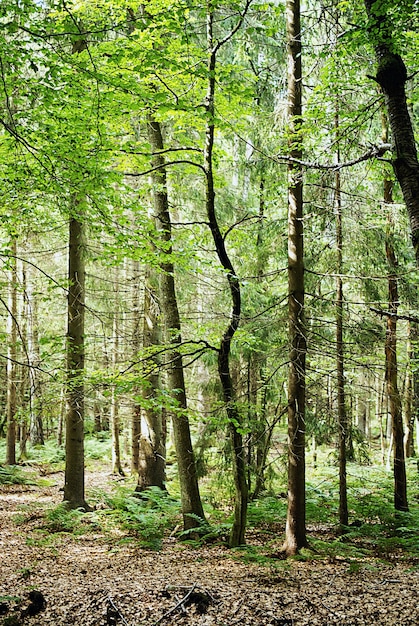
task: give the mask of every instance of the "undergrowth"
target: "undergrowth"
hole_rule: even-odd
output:
[[[18,484],[22,485],[27,484],[34,484],[33,478],[29,477],[19,466],[0,466],[0,485],[7,485]]]

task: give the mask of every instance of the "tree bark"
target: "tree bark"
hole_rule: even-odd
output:
[[[397,380],[398,375],[397,356],[397,312],[399,301],[398,291],[397,264],[393,241],[393,223],[390,215],[386,240],[386,253],[389,269],[388,289],[389,311],[395,315],[387,315],[387,323],[385,349],[386,359],[386,381],[392,427],[393,452],[394,494],[394,505],[396,510],[403,511],[408,511],[406,467],[405,466],[404,443],[402,403]],[[385,181],[387,202],[391,202],[391,181]]]
[[[377,70],[375,79],[382,89],[385,99],[389,123],[392,131],[393,153],[393,168],[397,179],[400,185],[408,214],[416,260],[416,264],[419,265],[419,165],[417,151],[412,122],[408,109],[405,86],[408,78],[407,70],[403,59],[395,52],[392,37],[392,26],[386,13],[383,14],[381,3],[374,0],[364,0],[367,13],[370,23],[370,31],[373,38],[377,63]]]
[[[188,414],[182,355],[179,348],[181,341],[181,326],[176,294],[173,262],[171,261],[172,250],[171,222],[167,192],[167,184],[164,158],[161,153],[164,147],[160,124],[150,114],[148,122],[148,135],[154,156],[152,162],[154,170],[152,174],[154,204],[156,225],[164,244],[162,254],[168,254],[161,263],[161,270],[159,289],[161,307],[164,321],[166,340],[169,346],[166,353],[167,365],[167,378],[169,390],[176,407],[172,414],[173,431],[176,451],[180,486],[184,529],[189,530],[198,526],[205,517],[199,491],[195,460],[193,450]]]
[[[27,342],[29,374],[29,399],[30,417],[29,436],[31,445],[44,445],[45,440],[42,413],[42,406],[41,385],[37,368],[40,363],[38,327],[38,305],[36,297],[33,292],[33,287],[30,272],[27,281],[26,291],[27,307]]]
[[[120,432],[120,424],[119,401],[116,384],[114,382],[111,386],[110,413],[110,422],[112,449],[112,473],[124,476],[121,459]],[[116,268],[114,290],[115,310],[113,315],[112,328],[111,355],[111,359],[113,374],[115,377],[118,364],[119,342],[119,324],[118,315],[119,313],[117,304],[119,301],[119,281],[118,268]]]
[[[139,444],[139,455],[137,491],[142,491],[151,486],[156,486],[163,490],[166,486],[166,427],[165,410],[157,399],[161,388],[160,379],[160,366],[159,359],[153,357],[145,366],[143,372],[143,380],[142,397],[144,401],[142,411],[147,430],[140,433]],[[145,281],[144,292],[143,339],[143,346],[146,350],[162,344],[159,330],[159,306],[155,294],[154,282],[148,276]]]
[[[68,304],[67,337],[67,403],[66,426],[66,440],[65,444],[66,452],[64,500],[70,508],[80,508],[89,509],[85,500],[84,463],[84,380],[85,355],[84,332],[85,310],[85,266],[84,255],[85,251],[84,228],[80,215],[76,214],[70,217],[69,227]],[[79,210],[79,204],[76,200],[73,208]]]
[[[8,306],[7,319],[8,345],[8,355],[6,371],[7,377],[7,390],[6,403],[7,425],[6,448],[6,465],[16,465],[16,442],[17,426],[16,422],[17,404],[17,365],[16,361],[17,357],[17,338],[18,332],[17,309],[17,242],[16,237],[12,237],[11,244],[11,250],[12,254],[10,260],[11,267],[10,274]]]
[[[302,167],[293,161],[288,167],[288,296],[289,318],[289,341],[290,347],[289,360],[288,401],[288,503],[285,538],[283,549],[287,555],[293,555],[307,545],[305,522],[306,518],[305,497],[305,380],[306,358],[306,332],[304,314],[304,261],[303,238],[303,178]],[[288,75],[288,113],[290,140],[290,156],[301,162],[302,153],[301,144],[302,84],[300,0],[286,0]]]
[[[337,390],[338,422],[339,481],[339,523],[342,531],[348,524],[347,479],[347,440],[348,430],[345,391],[344,350],[343,327],[344,304],[342,275],[343,271],[343,239],[341,181],[340,171],[336,171],[335,176],[335,212],[336,234],[337,275],[336,282],[336,364]],[[336,106],[335,123],[337,149],[336,162],[340,163],[339,136],[339,112]]]

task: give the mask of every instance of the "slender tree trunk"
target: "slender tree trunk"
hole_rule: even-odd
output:
[[[404,417],[405,431],[404,442],[405,458],[410,458],[415,456],[414,441],[414,424],[415,418],[413,408],[413,374],[412,370],[414,354],[414,351],[412,343],[412,325],[408,322],[408,335],[407,358],[407,362],[405,379],[404,400]]]
[[[289,359],[288,402],[288,505],[285,538],[283,549],[287,555],[293,555],[307,545],[305,522],[306,518],[305,503],[305,380],[306,358],[306,331],[304,315],[304,264],[303,241],[303,177],[302,168],[293,162],[288,165],[288,271],[289,335],[290,350]],[[302,153],[301,143],[302,85],[300,0],[287,0],[286,5],[288,72],[288,111],[290,142],[290,156],[301,161]]]
[[[337,387],[338,425],[339,474],[339,521],[342,531],[348,524],[347,479],[347,436],[348,430],[345,389],[343,323],[344,307],[343,284],[342,276],[343,270],[343,240],[341,182],[341,177],[339,169],[335,174],[335,211],[337,266],[336,291],[336,365]],[[337,162],[340,162],[339,137],[339,113],[337,108],[335,116],[335,130],[337,137]]]
[[[38,368],[40,364],[38,326],[38,305],[36,297],[33,292],[33,287],[30,274],[29,272],[26,283],[27,321],[27,342],[29,378],[29,407],[30,411],[29,428],[29,434],[31,445],[44,445],[45,440],[42,413],[42,409],[41,386],[39,378]]]
[[[10,259],[11,264],[9,290],[7,322],[8,343],[7,376],[7,393],[6,402],[7,424],[6,451],[6,465],[16,465],[16,442],[17,426],[16,422],[17,404],[17,365],[16,361],[17,357],[17,339],[18,331],[17,308],[17,289],[18,285],[17,268],[17,242],[16,237],[12,237],[11,243],[12,253]]]
[[[120,424],[119,401],[116,384],[114,382],[111,387],[110,410],[110,421],[112,448],[112,473],[124,476],[121,460],[120,437]],[[119,278],[118,269],[116,270],[114,296],[115,308],[112,327],[111,359],[113,374],[115,377],[118,364],[119,350],[119,322],[118,317],[119,313],[118,309],[119,295]]]
[[[160,124],[150,115],[148,122],[148,135],[154,156],[152,162],[154,169],[152,174],[153,182],[153,191],[156,225],[164,242],[163,251],[167,253],[161,264],[160,290],[160,301],[164,322],[166,338],[169,347],[166,356],[168,364],[167,371],[167,379],[170,393],[177,406],[176,410],[172,412],[172,419],[181,494],[183,521],[185,530],[193,529],[205,518],[199,491],[195,460],[193,450],[188,414],[182,355],[179,347],[181,343],[181,325],[176,295],[173,263],[171,259],[172,251],[171,222],[168,200],[166,174],[162,152],[164,147]]]
[[[207,40],[209,52],[208,63],[208,84],[206,102],[207,120],[204,156],[204,166],[206,178],[206,206],[209,226],[211,231],[217,255],[222,266],[225,271],[231,296],[232,306],[229,323],[222,337],[218,355],[218,372],[221,382],[228,420],[228,426],[233,452],[233,474],[235,489],[234,519],[229,542],[230,547],[235,547],[245,543],[245,535],[248,500],[247,465],[246,453],[240,426],[242,421],[242,417],[237,407],[236,398],[230,367],[230,355],[232,339],[240,323],[241,311],[241,296],[239,280],[226,250],[224,238],[220,231],[215,209],[215,192],[213,166],[213,153],[215,126],[214,122],[215,104],[215,79],[217,47],[214,42],[213,31],[214,14],[211,1],[209,2],[207,17]]]
[[[141,318],[140,313],[141,308],[140,301],[140,267],[138,261],[134,261],[132,268],[132,292],[131,297],[132,301],[133,321],[132,334],[133,359],[135,362],[138,358],[140,347],[141,328],[140,321]],[[139,467],[139,457],[141,430],[141,406],[139,402],[135,400],[132,407],[131,428],[131,471],[138,475]],[[135,395],[139,394],[138,388]]]
[[[397,381],[398,374],[397,359],[397,311],[399,302],[398,291],[397,264],[393,241],[393,226],[391,216],[389,216],[389,223],[386,241],[386,254],[389,266],[388,292],[389,296],[389,312],[393,314],[387,316],[386,344],[385,348],[386,358],[386,380],[392,427],[392,437],[394,449],[393,467],[394,477],[394,505],[396,510],[408,511],[406,470],[405,466],[403,425],[402,404]],[[391,192],[386,189],[386,202],[391,202]],[[391,191],[391,181],[386,181],[386,188],[389,183]]]
[[[84,380],[85,347],[84,340],[85,301],[85,267],[84,256],[85,252],[84,225],[79,215],[70,216],[69,228],[68,307],[67,342],[67,404],[66,427],[66,460],[65,471],[64,500],[70,508],[88,508],[85,498],[84,451]],[[79,203],[74,201],[74,208],[79,211]]]
[[[139,459],[137,491],[142,491],[151,486],[156,486],[163,490],[166,482],[166,420],[165,411],[158,399],[161,388],[160,375],[160,369],[161,365],[157,357],[148,361],[143,371],[143,382],[142,395],[144,402],[142,413],[146,427],[139,437]],[[161,341],[159,325],[159,306],[155,294],[156,289],[150,276],[146,276],[144,298],[143,334],[143,346],[146,350],[161,345]]]
[[[253,377],[257,377],[256,384],[256,388],[253,393],[255,410],[255,426],[253,430],[253,443],[255,459],[255,486],[251,498],[254,499],[265,489],[265,475],[266,463],[270,447],[273,428],[268,424],[266,407],[267,405],[267,383],[265,374],[267,362],[266,355],[256,351],[252,356],[251,365],[255,371]],[[266,254],[264,251],[264,236],[265,194],[265,183],[263,173],[262,174],[259,187],[259,214],[257,238],[256,242],[257,258],[256,274],[258,283],[262,283],[266,262]]]
[[[413,244],[417,265],[419,265],[419,165],[415,137],[406,97],[406,84],[408,77],[407,69],[402,58],[395,50],[392,35],[393,30],[389,15],[392,4],[397,5],[397,1],[393,0],[383,9],[382,3],[375,0],[364,0],[370,23],[370,30],[375,49],[377,64],[376,80],[384,93],[389,122],[391,128],[394,154],[393,167],[397,179],[400,184],[410,223]]]

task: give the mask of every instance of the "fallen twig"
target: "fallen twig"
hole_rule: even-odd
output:
[[[178,609],[181,608],[195,590],[197,586],[195,583],[188,591],[183,598],[180,599],[174,607],[173,607],[168,611],[160,618],[155,622],[154,622],[153,626],[156,626],[173,613]]]
[[[129,626],[129,624],[124,617],[119,609],[115,604],[112,598],[108,594],[107,599],[108,603],[110,607],[125,626]]]

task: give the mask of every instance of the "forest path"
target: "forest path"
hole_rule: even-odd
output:
[[[34,617],[25,615],[21,623],[36,626],[52,625],[99,626],[111,625],[148,626],[168,625],[231,626],[238,624],[246,626],[346,626],[377,625],[417,626],[419,622],[419,571],[402,563],[386,564],[370,560],[350,565],[348,561],[291,561],[273,560],[268,564],[244,562],[242,549],[232,551],[217,545],[195,548],[168,538],[159,552],[142,549],[132,542],[124,542],[123,536],[111,537],[100,528],[79,536],[64,533],[48,535],[40,529],[42,508],[46,503],[57,504],[62,500],[59,475],[55,487],[5,486],[0,488],[0,609],[6,596],[20,598],[20,603],[6,598],[10,617],[14,606],[18,609],[14,616],[21,615],[22,607],[28,607],[30,590],[41,591],[46,600],[46,608]],[[24,510],[31,520],[21,524],[17,523]],[[184,609],[175,606],[189,593]],[[88,476],[89,484],[105,478]],[[0,616],[0,626],[5,618]]]

